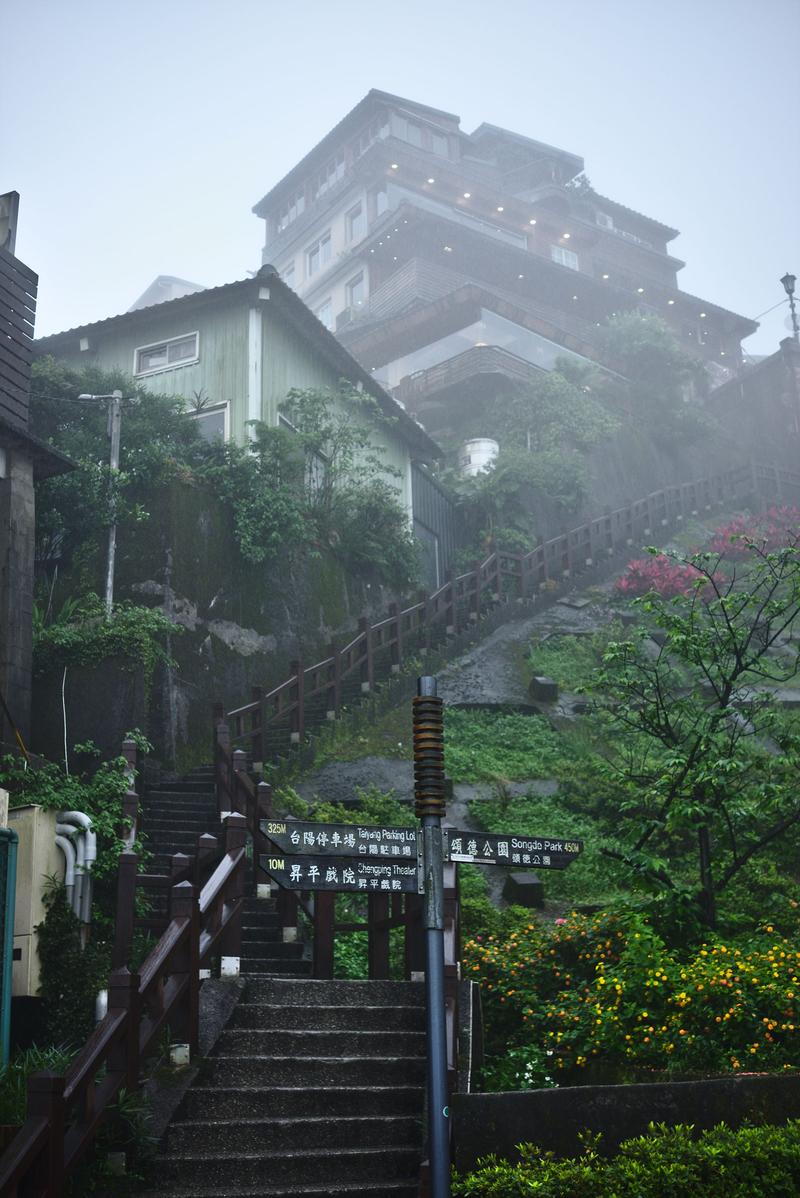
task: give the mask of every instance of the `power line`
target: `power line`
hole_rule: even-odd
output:
[[[785,298],[763,312],[752,318],[752,319],[757,320],[773,311],[778,308],[788,303],[788,298]]]

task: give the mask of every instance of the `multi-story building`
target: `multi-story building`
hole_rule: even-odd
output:
[[[433,430],[447,430],[457,409],[485,402],[499,389],[553,367],[558,356],[571,355],[603,361],[596,344],[598,327],[613,314],[628,310],[659,314],[673,329],[683,346],[706,364],[713,383],[726,381],[741,364],[741,339],[756,330],[755,322],[678,289],[677,274],[684,264],[668,250],[678,230],[595,193],[585,181],[581,157],[487,123],[468,135],[460,129],[458,116],[373,89],[254,208],[267,227],[263,255],[373,375]]]

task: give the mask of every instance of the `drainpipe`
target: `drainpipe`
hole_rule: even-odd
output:
[[[60,822],[61,816],[56,825],[56,835],[69,839],[75,855],[74,878],[74,886],[71,907],[75,915],[80,919],[81,901],[85,880],[85,861],[86,849],[84,837],[80,829],[70,823]]]
[[[84,924],[88,925],[91,921],[91,910],[92,884],[91,871],[97,857],[96,835],[92,829],[91,818],[83,812],[75,811],[60,812],[57,818],[62,821],[76,825],[83,830],[83,838],[85,842],[83,869],[85,873],[80,893],[80,906],[76,906],[76,913]]]
[[[73,902],[76,856],[75,847],[67,836],[57,834],[55,840],[56,844],[64,854],[65,860],[65,885],[68,904],[74,910]]]

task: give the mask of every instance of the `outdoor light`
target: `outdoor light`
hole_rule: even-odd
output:
[[[668,305],[673,305],[675,304],[675,300],[674,299],[670,299],[666,302],[668,302]]]
[[[397,170],[398,168],[398,164],[396,163],[392,163],[391,165],[391,169],[393,170]]]
[[[609,279],[609,275],[608,273],[604,273],[602,276],[602,278],[606,280]]]
[[[504,211],[504,207],[502,206],[498,206],[497,209],[497,211],[501,213]]]
[[[435,183],[435,179],[433,178],[428,178],[427,181],[428,184],[433,184]]]
[[[788,297],[790,307],[793,336],[796,341],[800,341],[800,325],[798,325],[794,296],[795,289],[796,277],[788,273],[780,280]]]
[[[519,275],[518,273],[518,279],[520,279],[520,280],[524,278],[524,275],[520,273]]]
[[[448,245],[444,245],[443,248],[444,252],[452,252],[452,248]]]
[[[707,314],[705,312],[701,312],[699,315],[699,316],[701,319],[705,319]]]
[[[464,192],[463,194],[463,198],[467,199],[471,198],[471,193],[469,192]]]
[[[563,239],[569,239],[572,235],[568,232],[566,232],[562,234]]]
[[[645,289],[642,287],[637,288],[637,290],[638,294],[643,294]]]
[[[535,226],[537,222],[535,218],[531,218],[528,223],[533,226],[534,224]]]

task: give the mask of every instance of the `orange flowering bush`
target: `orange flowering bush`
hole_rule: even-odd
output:
[[[464,950],[466,976],[481,983],[487,1032],[486,1087],[494,1089],[535,1088],[554,1080],[555,1084],[622,1080],[660,1071],[685,1074],[787,1069],[800,1064],[800,946],[776,935],[769,924],[743,948],[712,940],[686,953],[668,949],[644,921],[603,914],[591,918],[574,914],[554,927],[530,922],[505,939],[490,937],[468,941]]]

